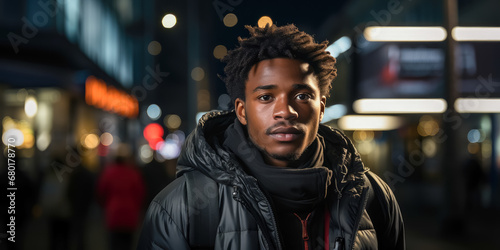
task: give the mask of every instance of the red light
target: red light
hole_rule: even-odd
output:
[[[149,145],[152,149],[156,151],[157,149],[158,151],[161,145],[162,145],[163,139],[160,137],[155,137],[148,141]]]
[[[155,150],[157,150],[157,143],[164,140],[162,138],[164,134],[164,130],[163,128],[160,124],[156,123],[151,123],[146,126],[143,132],[144,138],[148,141],[151,148]]]

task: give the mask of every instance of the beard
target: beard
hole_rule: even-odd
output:
[[[273,154],[268,152],[264,149],[257,146],[258,149],[263,153],[269,157],[277,160],[290,162],[298,160],[302,154],[300,153],[294,152],[286,154],[281,154],[283,155],[277,154]]]

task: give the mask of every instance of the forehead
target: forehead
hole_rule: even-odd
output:
[[[290,81],[294,83],[308,83],[317,86],[317,79],[311,66],[307,63],[299,60],[287,58],[275,58],[261,61],[252,66],[249,72],[247,84],[253,85],[256,84],[277,84]]]
[[[279,75],[283,74],[286,75],[301,76],[309,74],[313,72],[312,69],[308,63],[299,60],[287,58],[274,58],[260,61],[252,66],[249,72],[249,77],[255,77],[273,75],[274,77],[277,73]]]

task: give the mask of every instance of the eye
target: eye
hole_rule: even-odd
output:
[[[302,94],[298,94],[296,97],[296,99],[303,101],[305,101],[313,98],[312,97],[310,94],[304,93],[300,93]]]
[[[269,95],[262,95],[258,97],[258,100],[266,102],[271,100],[273,98]]]

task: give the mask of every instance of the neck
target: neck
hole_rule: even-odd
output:
[[[269,165],[279,167],[298,168],[304,163],[308,162],[312,158],[316,151],[318,147],[317,143],[312,142],[300,155],[293,154],[285,156],[276,156],[268,154],[264,149],[257,147],[261,153],[263,157],[264,162]]]
[[[281,160],[274,158],[270,156],[265,153],[264,152],[264,157],[263,157],[266,164],[273,166],[280,167],[287,167],[292,163],[289,161]]]

